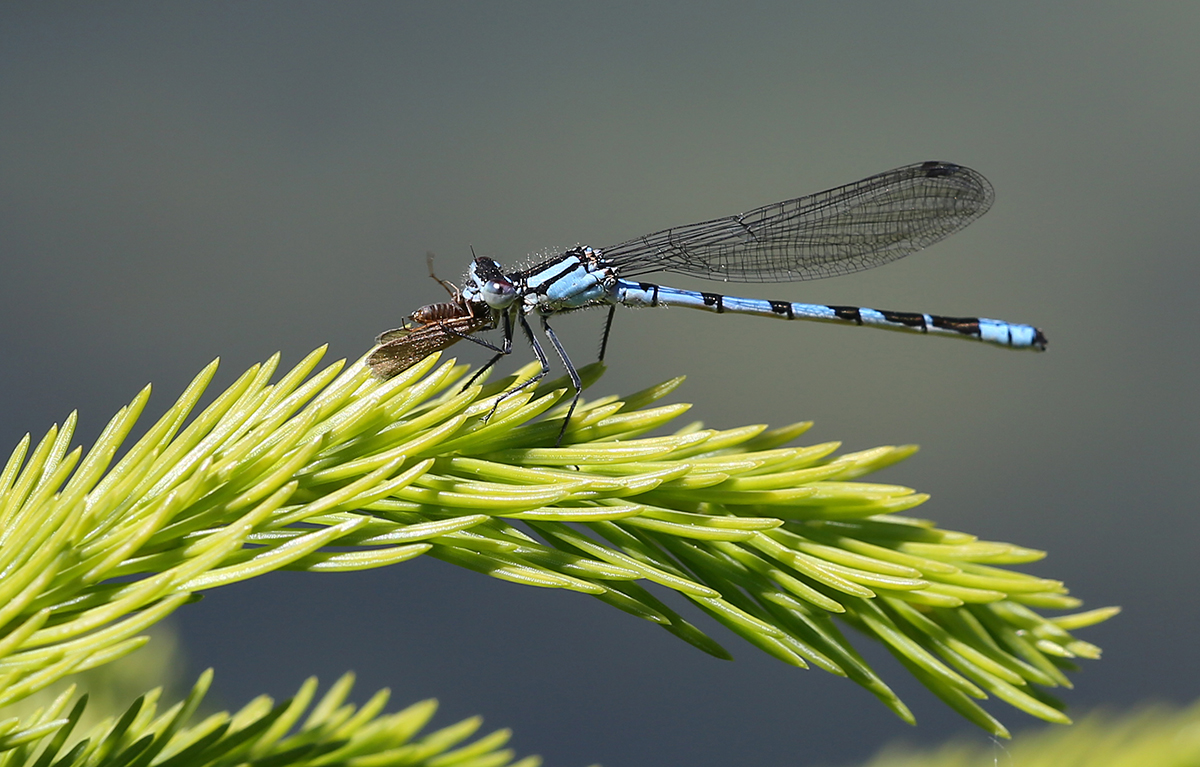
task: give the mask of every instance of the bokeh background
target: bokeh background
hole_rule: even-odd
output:
[[[1051,349],[1041,355],[892,333],[665,310],[618,313],[601,393],[631,392],[684,372],[690,379],[676,397],[710,426],[815,419],[812,440],[843,439],[848,449],[916,441],[923,451],[881,478],[933,493],[920,512],[948,527],[1050,551],[1034,572],[1064,579],[1088,606],[1125,605],[1119,618],[1081,634],[1107,650],[1065,695],[1075,710],[1154,699],[1187,702],[1200,692],[1197,662],[1197,344],[1200,220],[1200,6],[1193,3],[750,3],[2,3],[0,19],[0,446],[40,433],[78,407],[84,443],[149,380],[157,414],[208,360],[223,358],[217,386],[279,349],[287,365],[326,342],[332,358],[361,356],[375,334],[444,292],[426,277],[425,251],[435,251],[442,276],[458,277],[473,248],[509,264],[581,242],[597,246],[833,186],[910,162],[943,158],[982,170],[998,190],[993,212],[954,239],[885,269],[830,281],[745,288],[744,295],[1000,318],[1043,326]],[[722,664],[654,627],[582,596],[502,584],[437,561],[417,561],[384,570],[333,577],[283,573],[215,591],[177,615],[192,674],[214,665],[217,694],[234,706],[261,692],[286,697],[306,676],[358,671],[360,698],[389,685],[398,704],[438,696],[442,722],[477,713],[516,732],[515,747],[556,764],[849,764],[889,741],[984,737],[916,685],[879,649],[860,642],[921,720],[910,729],[849,681],[786,667],[713,627],[738,660]],[[580,365],[594,355],[603,314],[581,313],[556,323]],[[1017,730],[1033,721],[998,703],[990,708]],[[486,353],[460,343],[458,357],[478,364]]]

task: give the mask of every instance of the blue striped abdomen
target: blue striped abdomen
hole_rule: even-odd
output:
[[[879,310],[863,307],[824,305],[745,298],[712,293],[689,291],[647,283],[619,280],[615,290],[618,303],[634,307],[677,306],[719,313],[732,313],[791,320],[803,320],[862,325],[907,332],[943,335],[976,340],[1012,348],[1044,350],[1047,340],[1038,328],[1030,326],[983,318],[964,318],[916,313]]]

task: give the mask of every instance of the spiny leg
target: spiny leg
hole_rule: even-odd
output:
[[[499,396],[488,415],[483,419],[484,424],[494,415],[502,401],[518,393],[529,386],[535,385],[545,378],[549,371],[548,359],[523,314],[518,314],[517,319],[533,350],[541,366],[541,370],[529,379]],[[511,345],[511,326],[508,322],[508,314],[506,316],[507,345]],[[499,355],[487,364],[489,366],[499,359]]]
[[[579,374],[571,362],[564,348],[553,330],[549,325],[547,315],[541,315],[541,324],[544,331],[556,350],[572,382],[574,390],[574,395],[555,444],[556,447],[560,446],[568,425],[582,393],[582,384]]]
[[[438,320],[436,324],[442,331],[448,335],[454,336],[460,339],[469,341],[497,353],[497,355],[502,356],[511,353],[511,327],[509,330],[503,347],[497,346],[483,339],[478,338],[473,335],[459,331],[442,321]],[[485,368],[493,364],[497,360],[493,359]],[[495,329],[494,328],[485,328],[488,330]]]
[[[427,251],[427,264],[430,277],[443,286],[452,297],[456,300],[460,298],[460,292],[459,287],[448,281],[441,279],[435,274],[433,264],[435,254],[431,251]]]
[[[605,356],[608,341],[616,309],[616,304],[611,304],[606,320],[602,337],[598,361],[603,361]]]
[[[510,314],[506,313],[503,316],[503,332],[504,338],[502,346],[498,347],[475,337],[451,331],[455,334],[497,352],[487,363],[474,373],[464,385],[462,390],[469,388],[477,379],[492,367],[503,357],[511,353],[512,348],[513,328]]]

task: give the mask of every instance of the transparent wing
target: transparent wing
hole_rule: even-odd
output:
[[[665,271],[719,280],[743,282],[779,282],[817,279],[869,269],[903,257],[924,248],[961,229],[986,212],[994,199],[990,183],[976,171],[950,163],[931,161],[900,168],[819,193],[761,207],[739,215],[663,230],[602,250],[603,257],[623,277]]]
[[[408,328],[401,328],[387,331],[379,336],[377,340],[381,345],[367,357],[365,364],[379,377],[386,380],[399,374],[434,352],[441,351],[457,343],[463,336],[492,327],[489,319],[470,316],[462,316]]]

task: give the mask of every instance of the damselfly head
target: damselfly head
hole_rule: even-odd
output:
[[[492,259],[485,257],[477,257],[469,268],[466,281],[461,295],[466,302],[482,301],[493,309],[505,309],[513,303],[517,296],[517,292],[513,283],[503,273],[498,263]]]

